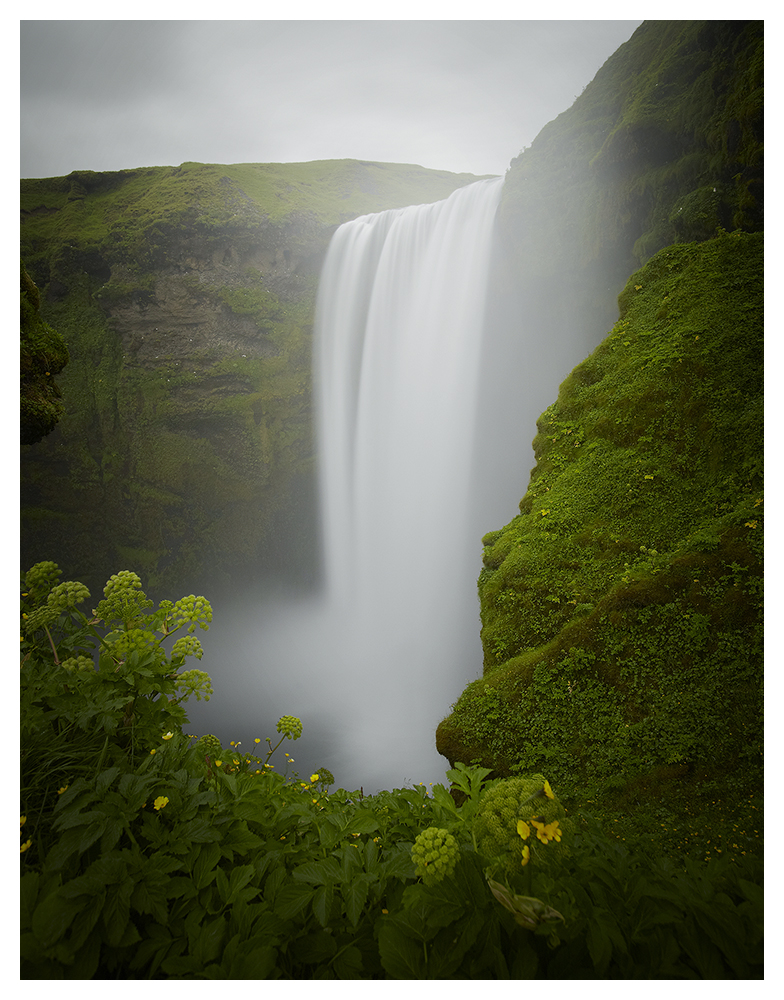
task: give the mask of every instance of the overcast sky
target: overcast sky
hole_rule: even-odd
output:
[[[47,21],[21,21],[21,177],[62,176],[76,169],[109,170],[185,162],[292,162],[341,158],[410,163],[457,172],[501,174],[524,146],[529,145],[544,125],[569,107],[609,56],[633,34],[640,21],[419,21],[415,20],[99,21]]]

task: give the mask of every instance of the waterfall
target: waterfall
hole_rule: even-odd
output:
[[[331,243],[320,282],[316,321],[314,365],[326,591],[324,613],[329,625],[323,639],[337,645],[329,651],[337,697],[351,709],[344,730],[353,757],[370,754],[381,783],[443,778],[445,762],[434,750],[434,730],[468,680],[481,672],[476,581],[480,543],[469,525],[479,366],[493,223],[503,181],[502,177],[460,188],[444,201],[365,216],[340,226]]]
[[[299,742],[286,741],[274,755],[275,768],[291,777],[324,767],[333,772],[338,787],[369,792],[415,783],[444,781],[447,762],[435,750],[435,729],[469,682],[482,674],[482,657],[476,580],[481,566],[481,535],[504,517],[524,490],[516,484],[501,512],[488,510],[487,480],[499,494],[496,472],[487,473],[487,429],[477,445],[479,376],[501,335],[482,347],[483,325],[494,219],[503,179],[493,179],[462,187],[444,201],[361,217],[338,228],[330,245],[319,285],[314,355],[324,572],[320,591],[236,594],[216,614],[209,645],[224,656],[214,667],[215,695],[210,705],[189,705],[194,731],[223,733],[224,745],[240,736],[246,751],[269,735],[276,743],[275,722],[284,713],[300,717],[305,731]],[[224,716],[223,728],[213,729],[216,712]],[[482,408],[492,410],[486,387]]]

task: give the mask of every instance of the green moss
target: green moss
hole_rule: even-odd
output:
[[[64,339],[40,315],[41,304],[40,295],[37,287],[23,265],[21,265],[20,284],[20,426],[21,444],[28,445],[36,443],[52,431],[64,412],[60,390],[53,378],[65,368],[70,357]]]
[[[554,781],[594,784],[678,764],[712,777],[743,774],[753,783],[761,767],[762,630],[762,236],[734,232],[704,243],[669,246],[633,275],[620,297],[621,318],[601,345],[563,382],[558,399],[540,418],[534,444],[537,462],[518,518],[485,537],[484,567],[479,580],[486,677],[466,690],[438,730],[438,747],[451,760],[478,761],[502,774],[540,770]]]

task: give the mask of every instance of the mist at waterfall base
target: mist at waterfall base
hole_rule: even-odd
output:
[[[277,743],[276,720],[285,713],[302,719],[303,737],[284,741],[271,760],[279,772],[304,776],[328,767],[339,787],[371,793],[383,788],[444,781],[449,763],[435,750],[435,729],[469,682],[483,674],[477,581],[481,566],[481,536],[511,520],[527,487],[536,417],[556,398],[558,383],[584,355],[583,334],[547,328],[554,341],[542,344],[543,317],[526,324],[525,305],[513,294],[487,296],[502,252],[492,226],[504,179],[498,178],[462,187],[445,201],[361,217],[337,229],[320,280],[314,343],[314,376],[317,412],[321,573],[316,583],[297,590],[274,586],[213,597],[214,622],[202,639],[206,654],[200,666],[211,674],[216,692],[209,703],[188,703],[192,733],[211,732],[251,752]]]

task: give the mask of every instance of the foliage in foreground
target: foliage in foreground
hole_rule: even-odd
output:
[[[183,670],[186,655],[202,655],[193,633],[212,619],[208,601],[192,596],[152,609],[135,574],[124,571],[110,578],[98,607],[89,618],[76,608],[90,596],[82,583],[61,583],[54,563],[41,563],[25,574],[22,601],[22,782],[21,979],[291,979],[762,978],[762,891],[755,859],[737,858],[703,864],[635,853],[607,836],[591,815],[567,816],[544,776],[488,781],[488,770],[461,764],[446,774],[452,784],[398,789],[369,797],[342,789],[327,792],[334,778],[323,768],[303,780],[278,775],[268,761],[283,740],[299,738],[303,727],[294,715],[280,719],[278,744],[248,754],[207,734],[196,743],[182,732],[187,697],[209,697],[211,682],[202,671]]]

